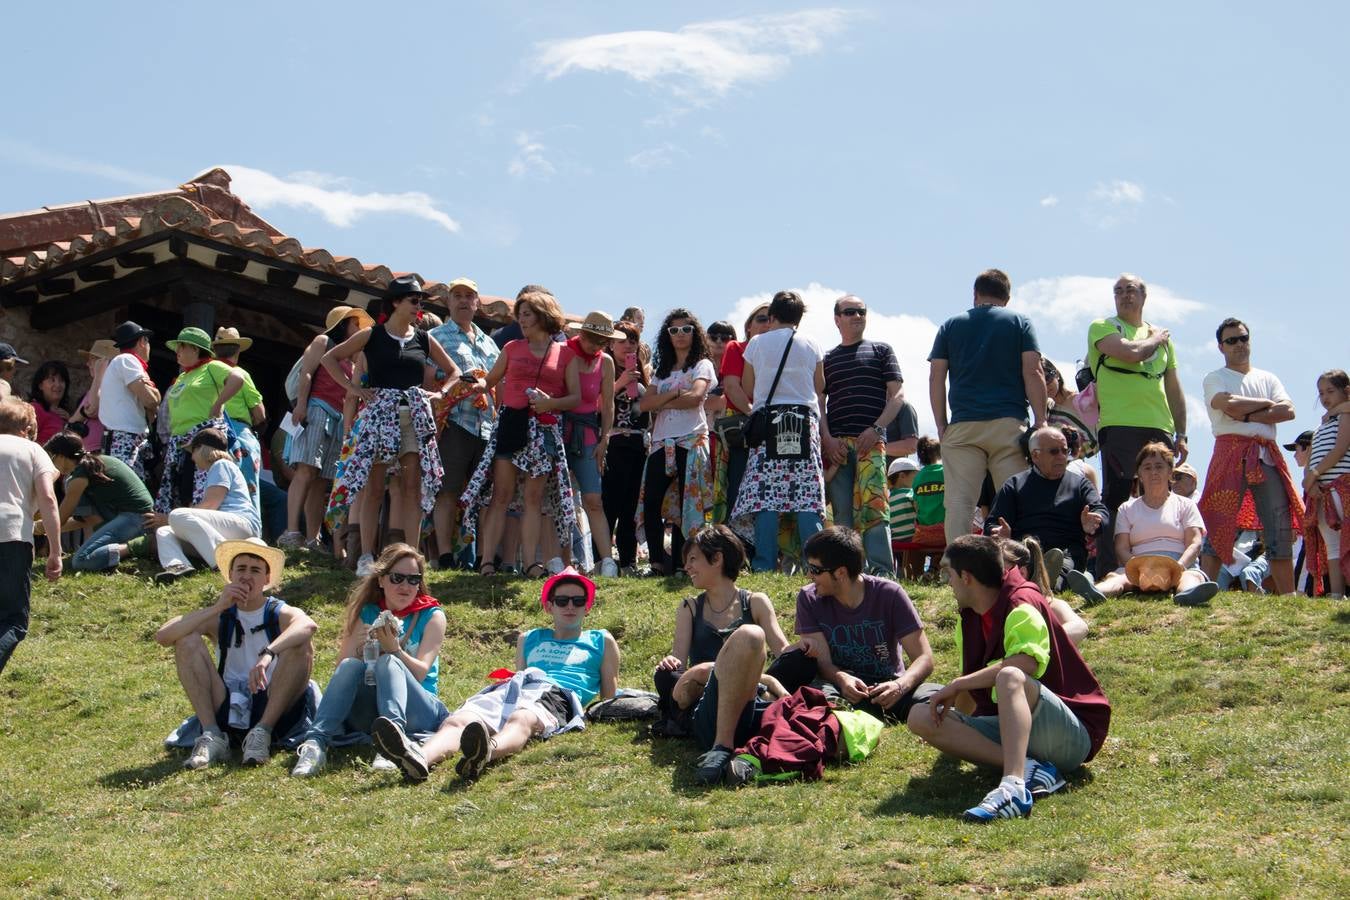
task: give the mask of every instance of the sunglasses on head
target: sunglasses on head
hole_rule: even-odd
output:
[[[686,324],[684,325],[672,325],[667,327],[667,333],[673,336],[679,334],[692,334],[696,327],[690,324]]]
[[[421,585],[423,577],[422,573],[399,573],[395,572],[388,575],[389,581],[393,584],[397,585],[405,583],[415,586]]]
[[[864,308],[848,308],[840,310],[839,315],[846,317],[866,317],[868,311]]]
[[[554,594],[550,600],[552,604],[560,608],[566,608],[569,604],[577,608],[583,608],[586,604],[586,594]]]
[[[1244,344],[1249,342],[1250,336],[1249,334],[1232,336],[1222,339],[1222,343],[1228,346],[1235,346],[1239,344]]]

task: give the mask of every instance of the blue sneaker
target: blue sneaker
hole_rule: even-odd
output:
[[[1008,787],[1000,782],[977,806],[965,811],[962,817],[965,821],[984,824],[1000,818],[1013,818],[1030,817],[1033,805],[1033,797],[1024,787],[1018,796]]]
[[[1063,574],[1068,587],[1086,601],[1086,605],[1091,606],[1102,602],[1107,599],[1086,574],[1073,569],[1067,569]]]
[[[1050,763],[1028,758],[1026,764],[1024,780],[1031,795],[1034,799],[1040,799],[1053,793],[1064,787],[1066,783],[1054,765]]]

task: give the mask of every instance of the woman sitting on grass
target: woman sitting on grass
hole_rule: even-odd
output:
[[[490,763],[520,752],[532,736],[547,738],[566,730],[584,727],[581,711],[596,698],[610,699],[616,695],[620,656],[617,644],[608,631],[600,629],[583,630],[583,622],[595,599],[596,588],[593,582],[570,567],[544,582],[540,603],[553,619],[552,628],[535,628],[518,638],[515,672],[509,679],[480,690],[444,721],[439,731],[419,747],[398,723],[385,716],[375,719],[373,735],[378,750],[399,764],[408,780],[425,781],[431,767],[457,751],[463,751],[455,772],[469,782],[480,777]]]
[[[1160,442],[1150,442],[1142,448],[1136,458],[1136,480],[1140,493],[1123,503],[1117,512],[1114,541],[1119,568],[1094,585],[1086,575],[1074,569],[1066,570],[1065,577],[1071,588],[1091,605],[1141,586],[1130,573],[1148,561],[1143,560],[1131,566],[1131,560],[1137,557],[1162,557],[1178,562],[1180,571],[1173,588],[1175,602],[1182,605],[1204,604],[1218,592],[1218,585],[1206,577],[1198,562],[1205,533],[1204,523],[1196,502],[1171,492],[1174,458],[1171,448]]]
[[[298,760],[290,774],[297,777],[311,776],[324,766],[329,742],[342,733],[369,734],[376,715],[406,732],[421,735],[435,733],[449,713],[437,696],[438,656],[446,631],[446,618],[437,600],[424,591],[425,559],[409,545],[396,543],[386,548],[374,565],[373,573],[360,579],[349,593],[337,667],[325,690],[312,727],[298,749]],[[364,662],[363,651],[370,640],[378,643],[377,659],[371,663]],[[400,623],[375,625],[385,611],[392,613]],[[392,763],[377,755],[375,769],[393,769]]]
[[[1035,537],[1028,537],[1021,541],[1010,538],[999,538],[998,542],[1004,556],[1006,569],[1018,568],[1023,577],[1037,586],[1045,598],[1055,616],[1074,645],[1080,645],[1090,629],[1088,625],[1067,602],[1054,596],[1040,543]]]
[[[60,531],[71,531],[89,527],[96,529],[76,552],[69,563],[74,571],[111,571],[130,554],[126,543],[144,532],[146,515],[153,511],[153,499],[144,484],[131,468],[115,457],[86,451],[81,436],[72,431],[63,431],[50,438],[43,447],[65,481],[65,494],[59,509]],[[75,517],[81,502],[92,509],[92,516]]]

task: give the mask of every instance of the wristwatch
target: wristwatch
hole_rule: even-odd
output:
[[[886,437],[886,429],[882,426],[874,423],[871,427],[876,433],[879,439],[884,441]]]
[[[1175,433],[1174,436],[1174,441],[1187,441],[1187,435],[1183,433]]]
[[[274,658],[278,655],[270,646],[266,646],[261,650],[259,652],[259,658],[266,654]]]

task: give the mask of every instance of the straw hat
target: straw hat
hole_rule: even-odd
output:
[[[614,321],[607,312],[600,311],[591,311],[582,322],[567,323],[566,330],[575,333],[583,333],[606,340],[620,340],[625,338],[624,334],[615,330]]]
[[[347,318],[354,317],[358,318],[358,328],[366,328],[372,326],[375,322],[364,310],[346,305],[340,305],[332,308],[328,313],[325,320],[324,333],[331,330]]]
[[[241,353],[251,347],[253,343],[252,338],[242,337],[236,327],[218,327],[215,337],[212,342],[213,349],[218,345],[237,345]]]
[[[1174,591],[1185,569],[1176,561],[1167,556],[1155,555],[1141,555],[1132,557],[1126,564],[1126,574],[1129,581],[1141,591],[1149,593]]]
[[[92,344],[89,350],[79,350],[78,352],[87,359],[94,358],[105,360],[111,359],[119,354],[118,346],[111,339],[99,339]]]
[[[269,569],[269,583],[264,587],[274,587],[280,584],[286,556],[282,550],[268,545],[259,538],[251,537],[245,539],[227,540],[218,545],[215,551],[215,560],[217,567],[228,583],[229,579],[229,570],[235,557],[244,553],[260,557],[265,560]]]

